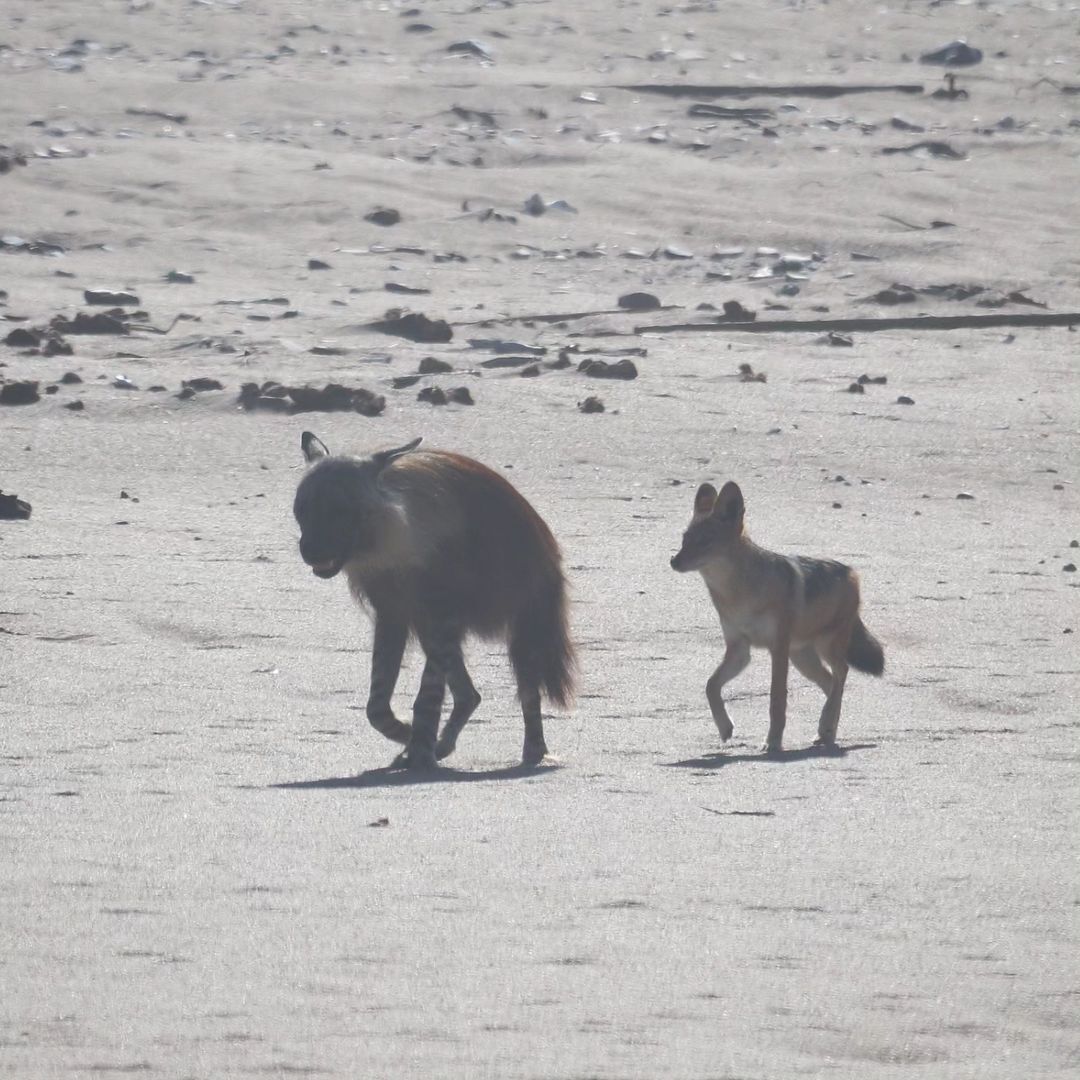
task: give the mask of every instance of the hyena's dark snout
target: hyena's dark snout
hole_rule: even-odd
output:
[[[302,535],[299,542],[299,550],[301,557],[306,564],[312,567],[314,573],[318,576],[327,578],[332,577],[340,570],[344,559],[325,542],[307,535]]]
[[[683,552],[681,551],[672,556],[670,560],[670,565],[672,569],[678,572],[683,572],[684,569],[683,564]]]

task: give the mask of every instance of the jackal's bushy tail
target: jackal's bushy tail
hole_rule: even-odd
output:
[[[848,663],[857,670],[879,677],[883,672],[885,663],[883,646],[880,641],[866,628],[861,619],[857,619],[852,634],[847,654]]]
[[[552,702],[561,707],[567,707],[573,698],[577,667],[575,650],[569,635],[566,607],[565,584],[560,574],[556,580],[552,581],[514,621],[509,636],[509,657],[520,686],[536,686]]]

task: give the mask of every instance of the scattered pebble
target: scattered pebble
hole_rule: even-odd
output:
[[[915,403],[914,399],[906,395],[901,395],[896,399],[896,403],[900,405],[914,405]]]
[[[140,298],[131,292],[103,290],[83,290],[84,301],[88,304],[98,306],[121,307],[139,306]]]
[[[639,374],[635,364],[627,357],[610,364],[602,360],[587,358],[579,363],[577,370],[593,378],[629,380],[636,379]]]
[[[662,306],[659,298],[648,292],[632,292],[619,297],[617,303],[620,308],[629,311],[645,311],[658,309]]]
[[[402,219],[399,211],[393,208],[377,207],[364,216],[364,221],[384,227],[389,227],[399,224]]]
[[[192,274],[173,269],[167,272],[164,276],[164,282],[174,284],[194,284],[196,279]]]
[[[738,368],[740,382],[747,383],[764,383],[768,380],[765,372],[755,372],[750,363],[741,363]]]
[[[420,313],[404,313],[397,309],[393,309],[381,320],[368,324],[370,329],[383,333],[400,337],[420,343],[447,343],[453,338],[452,328],[443,320],[433,320]]]
[[[583,413],[589,414],[594,413],[603,413],[605,410],[605,406],[602,400],[596,396],[590,396],[578,403],[578,409]]]
[[[939,65],[950,67],[970,66],[980,63],[983,57],[982,51],[969,45],[961,40],[955,40],[936,49],[922,54],[919,59],[921,63]]]
[[[436,406],[446,405],[449,399],[443,389],[437,386],[429,386],[422,389],[417,396],[417,400],[422,401],[426,401]]]
[[[0,490],[0,519],[9,520],[28,520],[32,512],[32,505],[12,494],[7,494]]]
[[[446,362],[431,356],[427,356],[421,360],[418,367],[418,371],[421,375],[445,373],[453,370],[452,365]]]
[[[322,260],[313,258],[308,260],[307,265],[307,269],[314,271],[330,270],[332,265]]]
[[[469,406],[474,405],[475,402],[468,387],[462,386],[450,389],[447,393],[447,397],[450,402]]]
[[[8,382],[0,386],[0,405],[23,405],[34,404],[40,400],[39,387],[39,382],[31,380]]]
[[[976,498],[973,494],[966,492],[960,492],[954,497],[958,500],[973,500]]]
[[[852,382],[847,388],[847,393],[858,394],[865,394],[865,388],[863,384],[858,382]]]

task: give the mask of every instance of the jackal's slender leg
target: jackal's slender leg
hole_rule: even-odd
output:
[[[376,614],[371,666],[371,679],[366,711],[368,719],[373,728],[389,739],[404,744],[409,742],[411,730],[409,725],[397,720],[392,709],[392,697],[398,678],[408,634],[407,627],[398,621]]]
[[[834,744],[836,736],[844,689],[849,666],[843,652],[839,656],[833,655],[828,658],[832,668],[832,685],[821,714],[816,744],[830,746]]]
[[[727,642],[725,654],[720,664],[708,681],[706,687],[706,696],[722,741],[726,742],[733,734],[733,726],[726,710],[722,694],[723,687],[745,669],[750,660],[750,643],[745,639],[734,639]]]
[[[436,745],[436,755],[440,760],[450,755],[455,749],[458,736],[480,703],[481,697],[472,682],[464,662],[460,640],[448,643],[441,661],[445,664],[446,677],[453,699],[453,707]]]
[[[541,695],[538,688],[519,684],[519,698],[523,714],[525,731],[522,758],[522,764],[528,766],[537,765],[549,754],[544,735],[541,708]]]
[[[791,653],[790,660],[799,672],[818,686],[827,697],[831,691],[833,680],[829,671],[822,663],[815,649],[811,644]]]
[[[786,712],[790,649],[790,637],[782,632],[771,651],[770,718],[769,732],[763,748],[765,752],[775,752],[782,748],[783,734],[786,723]]]

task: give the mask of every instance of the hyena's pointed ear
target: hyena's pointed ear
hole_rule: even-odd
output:
[[[400,447],[375,453],[372,458],[377,464],[380,469],[384,468],[397,458],[406,454],[416,449],[423,442],[423,437],[421,436]]]
[[[301,438],[301,448],[306,461],[310,464],[330,455],[330,452],[324,443],[310,431],[303,431]]]
[[[727,519],[734,520],[740,519],[744,516],[745,506],[743,496],[739,486],[733,481],[728,481],[723,486],[716,500],[714,512],[717,516]]]
[[[695,496],[694,505],[694,517],[708,516],[713,511],[717,498],[717,491],[711,484],[706,482],[700,485]]]

